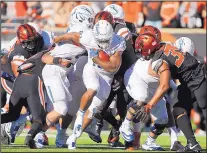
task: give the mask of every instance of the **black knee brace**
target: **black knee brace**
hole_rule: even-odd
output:
[[[186,112],[186,110],[184,108],[180,107],[174,107],[172,113],[173,111],[173,115],[176,120],[177,116],[182,115],[180,114],[185,114]]]
[[[162,134],[164,129],[166,126],[166,124],[157,124],[155,123],[150,129],[151,132],[158,136],[158,135]]]

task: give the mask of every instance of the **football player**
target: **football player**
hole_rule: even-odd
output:
[[[38,52],[43,48],[44,44],[43,38],[42,37],[33,27],[28,24],[24,24],[19,26],[17,32],[17,36],[19,43],[20,44],[15,45],[13,50],[9,53],[8,60],[9,63],[11,63],[11,68],[16,78],[18,76],[18,72],[17,70],[18,66],[24,62],[25,60]],[[42,118],[38,116],[43,112],[41,108],[43,107],[41,103],[36,102],[32,101],[39,97],[35,95],[35,98],[30,99],[25,97],[20,97],[23,96],[19,94],[15,94],[16,91],[13,90],[17,88],[13,88],[12,93],[9,104],[9,112],[2,115],[2,118],[1,123],[6,123],[11,121],[15,121],[19,116],[22,107],[25,103],[23,100],[22,103],[18,103],[21,98],[23,99],[27,99],[27,103],[34,118],[34,120],[31,129],[28,133],[28,135],[32,135],[36,127],[39,126],[39,122],[42,122]],[[20,89],[22,85],[18,85]],[[24,81],[21,83],[24,84]],[[15,111],[13,111],[14,109],[15,107]],[[26,139],[27,140],[28,136]]]
[[[206,96],[206,81],[204,68],[204,64],[198,62],[192,55],[188,53],[184,53],[180,52],[177,48],[169,44],[162,44],[158,43],[156,37],[150,34],[145,33],[145,34],[139,36],[139,41],[137,44],[137,49],[141,52],[146,50],[149,51],[148,57],[153,60],[152,62],[160,61],[160,65],[158,64],[154,70],[157,74],[160,74],[160,84],[153,97],[148,103],[148,104],[144,106],[144,112],[149,113],[152,108],[156,105],[160,98],[165,94],[169,87],[169,81],[167,78],[169,75],[173,79],[178,79],[181,83],[177,89],[173,101],[173,114],[175,119],[178,126],[184,134],[186,138],[188,143],[185,148],[177,151],[184,152],[190,151],[201,152],[202,149],[199,144],[196,140],[193,132],[189,118],[187,117],[185,108],[187,108],[189,104],[186,104],[190,101],[186,101],[186,97],[191,97],[191,92],[193,92],[197,101],[203,112],[204,117],[206,118],[206,104],[205,100]]]
[[[118,69],[120,65],[121,56],[122,52],[125,48],[125,42],[123,38],[114,34],[113,29],[110,23],[104,20],[100,20],[94,25],[93,30],[84,31],[81,35],[78,33],[74,33],[63,35],[56,39],[56,41],[61,39],[72,40],[78,44],[84,45],[88,51],[89,57],[88,62],[84,68],[83,74],[83,78],[85,86],[86,86],[87,90],[83,95],[81,99],[81,103],[76,120],[73,131],[73,135],[68,139],[69,149],[75,148],[74,143],[75,145],[76,138],[80,136],[82,132],[88,125],[92,120],[94,115],[99,107],[101,107],[104,101],[108,98],[110,91],[110,87],[114,74]],[[108,54],[108,60],[104,61],[99,58],[100,54]],[[86,106],[91,100],[92,102],[85,115]],[[84,122],[82,121],[84,116]]]

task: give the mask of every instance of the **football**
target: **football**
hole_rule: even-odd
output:
[[[99,50],[99,56],[98,56],[100,60],[105,61],[109,61],[110,57],[108,54],[101,50],[100,52]]]

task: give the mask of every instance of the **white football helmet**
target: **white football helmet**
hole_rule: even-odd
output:
[[[85,25],[89,27],[90,29],[93,26],[94,12],[92,8],[90,6],[86,5],[79,5],[77,6],[72,10],[70,16],[69,15],[70,20],[69,18],[70,25],[69,23],[70,27],[71,27],[75,25],[83,25],[83,26]]]
[[[181,51],[183,52],[187,52],[191,54],[192,55],[194,55],[195,47],[194,43],[193,42],[190,38],[186,37],[182,37],[178,39],[177,39],[174,45]]]
[[[112,40],[113,33],[113,29],[110,23],[105,20],[100,20],[94,25],[93,30],[94,36],[96,41],[98,45],[101,49],[107,49],[109,46]]]
[[[125,14],[123,8],[120,6],[116,4],[111,4],[109,5],[103,10],[109,12],[113,15],[115,22],[120,23],[124,23]]]
[[[35,28],[36,31],[41,35],[42,34],[42,30],[40,28],[37,24],[32,22],[28,22],[29,25]]]

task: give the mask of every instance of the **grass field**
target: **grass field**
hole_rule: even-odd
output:
[[[110,148],[107,143],[108,131],[104,131],[103,133],[102,131],[102,138],[103,142],[100,144],[98,144],[94,142],[90,139],[86,133],[85,133],[78,139],[77,144],[77,149],[75,150],[69,150],[66,148],[56,148],[55,143],[55,134],[54,132],[47,134],[49,138],[49,143],[50,145],[42,149],[30,149],[27,147],[22,144],[24,144],[25,132],[23,134],[16,138],[15,144],[9,145],[10,146],[4,145],[2,145],[1,148],[1,152],[125,152],[125,150],[124,149],[120,149]],[[157,143],[158,143],[167,151],[165,152],[169,152],[170,144],[170,139],[168,135],[169,134],[163,134],[157,139]],[[206,152],[206,136],[196,136],[197,140],[205,151],[203,152]],[[144,143],[147,137],[147,133],[143,133],[141,139],[141,143]],[[179,139],[184,146],[186,143],[184,136],[179,136]],[[136,150],[136,152],[145,152],[141,150],[140,150]],[[119,140],[122,142],[124,142],[122,138]]]

